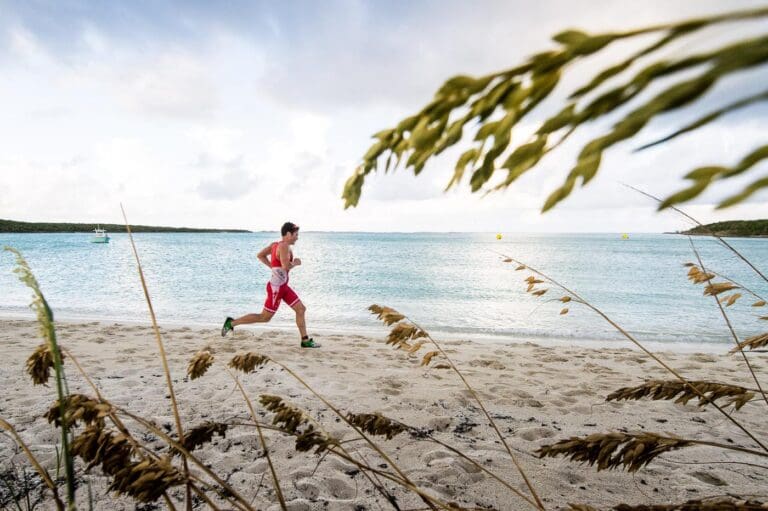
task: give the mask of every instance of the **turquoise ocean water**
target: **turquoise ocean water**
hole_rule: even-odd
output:
[[[383,332],[382,326],[365,310],[372,303],[388,305],[406,313],[430,331],[449,337],[484,339],[613,341],[621,337],[595,314],[576,304],[569,304],[570,314],[559,316],[562,303],[535,298],[525,293],[524,278],[530,275],[503,261],[496,252],[503,252],[545,272],[584,296],[642,341],[709,345],[733,342],[714,301],[687,281],[683,263],[695,260],[687,237],[674,235],[638,234],[625,241],[617,234],[508,234],[498,241],[493,234],[465,233],[413,234],[387,233],[319,233],[303,232],[294,250],[304,264],[291,272],[291,284],[308,308],[309,332]],[[218,328],[225,316],[261,311],[269,270],[256,260],[255,253],[278,236],[270,233],[245,234],[136,234],[135,238],[160,324],[185,324]],[[23,251],[57,317],[70,320],[150,321],[127,236],[115,233],[108,245],[90,244],[88,234],[0,234],[0,245],[9,245]],[[713,239],[693,238],[707,266],[726,275],[764,297],[768,297],[768,285]],[[30,293],[12,274],[14,259],[10,253],[0,253],[0,317],[29,316]],[[728,310],[740,336],[762,333],[768,325],[757,317],[768,314],[768,308],[749,307],[756,299],[743,291],[744,297]],[[729,241],[764,272],[768,272],[768,239],[733,239]],[[291,328],[293,313],[284,303],[269,327]],[[555,298],[563,295],[552,288],[543,298]]]

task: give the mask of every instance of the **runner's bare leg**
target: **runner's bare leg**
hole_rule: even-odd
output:
[[[265,309],[261,313],[257,314],[248,314],[232,321],[232,327],[244,324],[259,323],[269,322],[274,315],[274,313]]]
[[[292,307],[296,314],[296,324],[299,330],[300,335],[302,340],[307,336],[305,316],[306,308],[302,302],[298,300]]]

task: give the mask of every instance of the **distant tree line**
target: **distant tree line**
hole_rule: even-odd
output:
[[[0,232],[7,233],[64,233],[91,232],[98,227],[113,233],[116,232],[125,232],[126,228],[125,224],[102,224],[80,223],[40,223],[24,222],[0,219]],[[168,232],[191,233],[220,233],[224,232],[239,233],[246,233],[251,231],[246,230],[230,229],[200,229],[180,227],[166,227],[152,226],[130,225],[132,232]]]
[[[738,221],[724,221],[695,227],[687,231],[680,234],[691,234],[710,235],[714,233],[719,236],[744,237],[768,236],[768,219],[760,220]]]

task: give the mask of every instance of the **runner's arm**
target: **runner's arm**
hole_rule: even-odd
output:
[[[271,268],[271,265],[268,259],[268,254],[270,254],[271,250],[271,245],[268,245],[260,251],[257,255],[258,260],[262,262],[264,264],[269,268]]]

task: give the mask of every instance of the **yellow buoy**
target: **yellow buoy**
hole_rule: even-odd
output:
[[[625,233],[623,234],[622,235],[622,239],[627,240],[625,239],[629,239],[629,235]]]
[[[502,238],[502,234],[501,233],[497,233],[496,235],[496,239],[499,240],[503,239]]]

